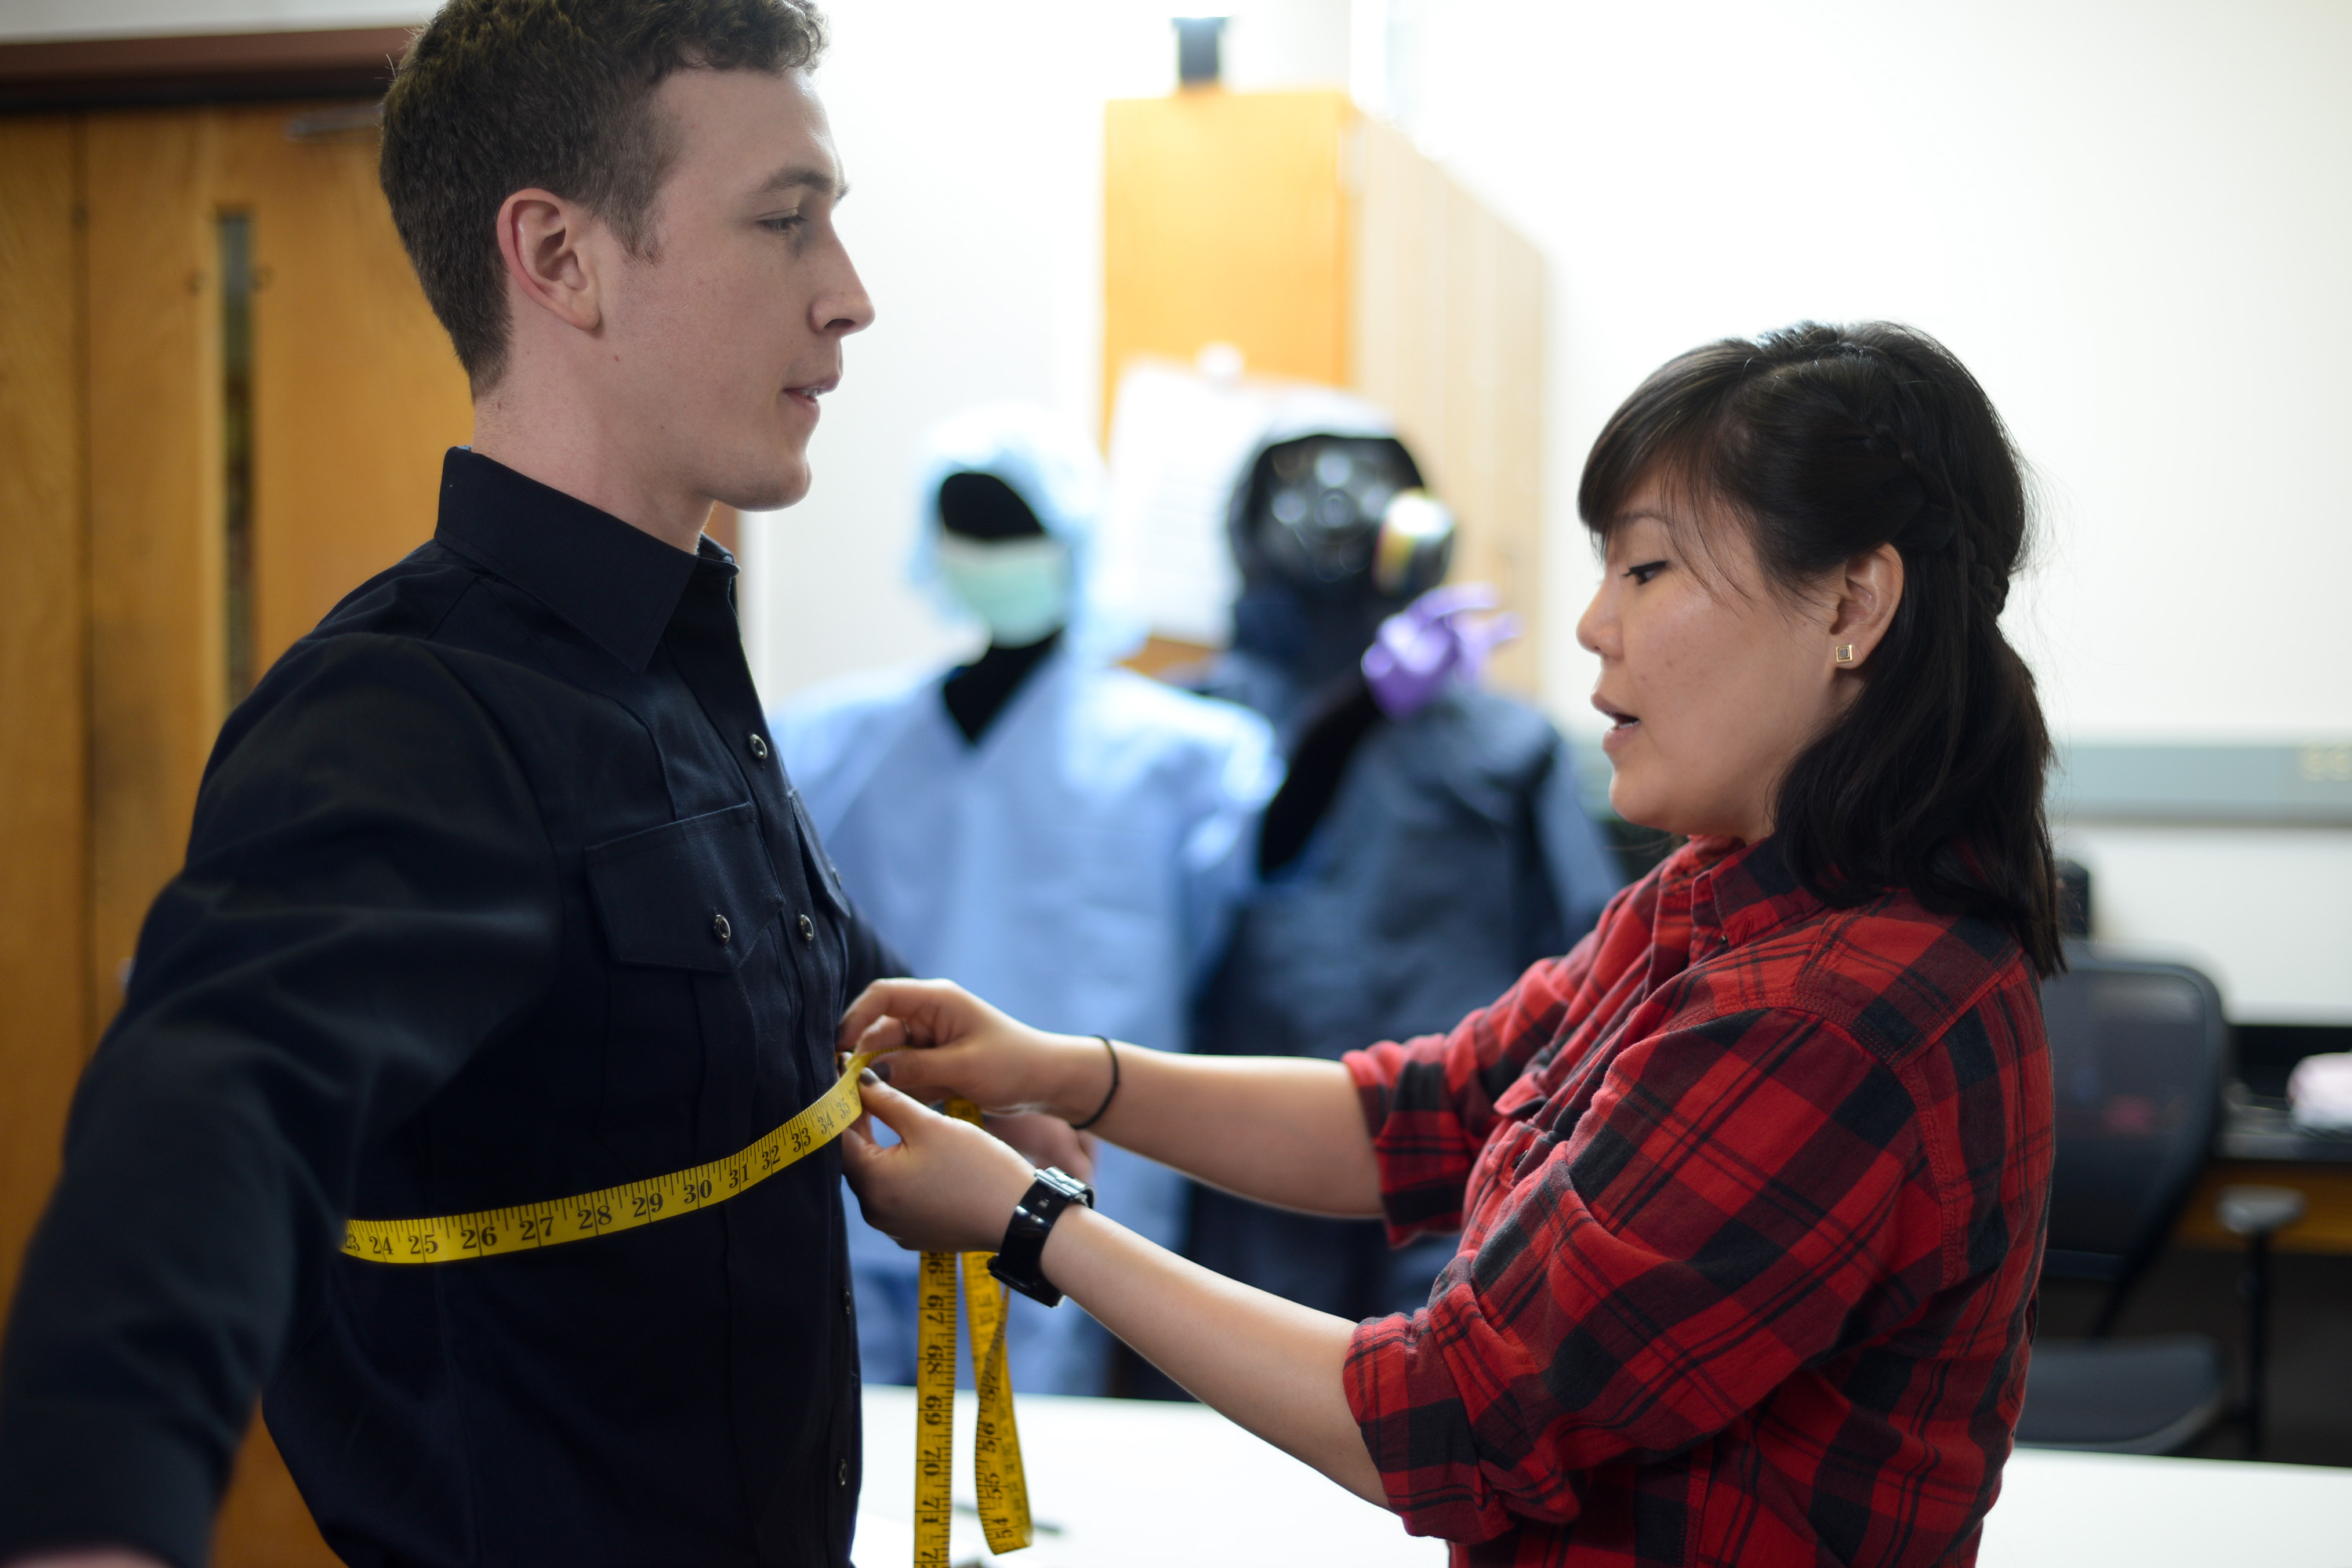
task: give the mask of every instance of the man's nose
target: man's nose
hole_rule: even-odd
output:
[[[837,278],[812,302],[812,312],[817,331],[845,336],[864,331],[872,324],[877,312],[845,248],[839,253]]]

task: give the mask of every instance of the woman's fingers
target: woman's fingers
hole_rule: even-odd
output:
[[[865,1111],[899,1134],[899,1145],[884,1149],[864,1136],[844,1140],[844,1169],[868,1222],[905,1245],[927,1250],[970,1250],[992,1247],[1002,1237],[1007,1220],[1032,1177],[1032,1163],[983,1131],[938,1114],[885,1084],[860,1082]]]
[[[970,1030],[989,1009],[951,982],[933,980],[887,979],[872,983],[845,1012],[836,1037],[844,1047],[864,1036],[877,1022],[887,1016],[897,1019],[906,1032],[906,1043],[918,1046],[944,1045]]]
[[[869,984],[852,1003],[843,1016],[837,1033],[837,1047],[845,1050],[849,1049],[888,1008],[887,998],[898,983],[893,980],[879,980]]]
[[[895,1016],[884,1016],[872,1022],[846,1046],[841,1047],[856,1053],[881,1053],[898,1050],[908,1043],[904,1024]]]
[[[923,1134],[915,1131],[928,1123],[945,1120],[924,1105],[886,1083],[860,1081],[860,1096],[866,1114],[888,1126],[898,1137],[903,1144],[911,1144]]]

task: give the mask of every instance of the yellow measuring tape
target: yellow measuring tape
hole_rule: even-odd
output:
[[[560,1245],[648,1225],[720,1204],[794,1163],[837,1136],[862,1115],[858,1076],[880,1052],[854,1055],[833,1088],[780,1127],[735,1154],[683,1171],[558,1200],[455,1215],[400,1220],[350,1220],[341,1250],[354,1258],[391,1264],[435,1264]],[[964,1311],[969,1319],[979,1408],[975,1436],[975,1484],[981,1518],[991,1552],[1000,1554],[1031,1545],[1033,1534],[1007,1367],[1005,1286],[987,1272],[990,1252],[961,1254]],[[916,1568],[949,1568],[957,1331],[957,1255],[926,1252],[921,1264],[918,1336],[918,1434],[916,1472]],[[950,1100],[947,1113],[978,1125],[982,1111],[969,1101]]]
[[[966,1252],[960,1256],[977,1403],[974,1479],[978,1509],[990,1551],[999,1554],[1030,1546],[1033,1531],[1007,1367],[1007,1288],[989,1272],[990,1252]],[[922,1258],[919,1300],[915,1535],[916,1568],[950,1568],[957,1330],[957,1256],[928,1252]],[[982,1111],[968,1100],[950,1100],[946,1112],[978,1125]]]

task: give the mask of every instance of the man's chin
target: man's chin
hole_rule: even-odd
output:
[[[805,498],[811,487],[812,474],[806,460],[794,460],[755,477],[742,479],[714,490],[713,499],[743,511],[768,511],[792,507]]]

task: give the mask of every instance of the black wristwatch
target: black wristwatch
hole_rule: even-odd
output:
[[[1014,1210],[1001,1247],[988,1264],[990,1273],[1012,1288],[1050,1308],[1063,1300],[1062,1293],[1046,1279],[1042,1269],[1042,1250],[1049,1232],[1064,1209],[1075,1202],[1092,1209],[1095,1198],[1094,1189],[1054,1166],[1036,1170],[1034,1181]]]

